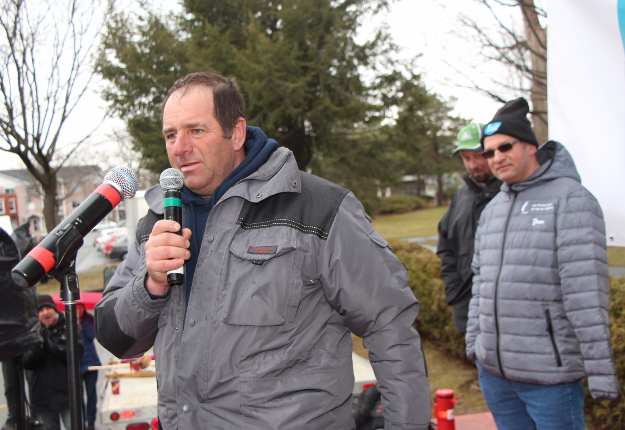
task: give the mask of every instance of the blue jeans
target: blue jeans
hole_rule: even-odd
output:
[[[84,421],[88,423],[95,423],[97,412],[97,391],[96,387],[98,375],[98,370],[93,371],[89,371],[82,374],[85,392],[87,400],[85,409],[85,402],[83,397],[82,405]]]
[[[479,382],[483,395],[496,423],[498,430],[586,430],[583,410],[584,400],[583,384],[581,380],[572,383],[551,385],[530,384],[512,381],[490,374],[477,362],[479,374]]]

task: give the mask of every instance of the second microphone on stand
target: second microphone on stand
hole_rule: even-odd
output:
[[[181,229],[176,232],[181,236],[182,224],[182,212],[181,191],[184,181],[183,175],[179,170],[172,168],[168,168],[162,172],[159,179],[160,185],[164,192],[164,218],[168,220],[172,220],[177,222],[181,225]],[[184,265],[178,269],[167,272],[167,280],[170,285],[182,285],[184,277]]]

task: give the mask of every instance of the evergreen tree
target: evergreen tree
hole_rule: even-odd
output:
[[[456,137],[460,129],[469,122],[465,119],[452,115],[453,105],[454,100],[445,100],[430,92],[419,81],[419,76],[414,75],[399,81],[395,96],[386,102],[396,106],[398,110],[395,125],[386,128],[389,138],[404,155],[402,165],[404,174],[422,176],[435,176],[437,187],[436,199],[439,206],[445,202],[444,191],[444,175],[449,173],[462,171],[462,164],[459,158],[452,156],[452,152],[455,147]]]
[[[144,17],[120,13],[108,29],[99,70],[111,83],[104,96],[127,123],[131,135],[153,169],[158,170],[167,167],[160,131],[160,108],[164,95],[175,79],[191,71],[208,70],[225,75],[235,76],[246,101],[248,124],[259,126],[270,136],[293,151],[300,168],[306,169],[316,150],[337,144],[336,133],[348,128],[350,132],[363,122],[379,116],[379,104],[371,103],[377,96],[363,78],[363,70],[374,72],[384,62],[392,62],[389,55],[396,50],[383,29],[367,43],[359,44],[354,40],[360,23],[365,17],[387,6],[387,0],[348,0],[340,2],[325,0],[287,0],[283,1],[257,0],[185,0],[183,4],[185,11],[173,27],[166,26],[161,18],[147,11]]]

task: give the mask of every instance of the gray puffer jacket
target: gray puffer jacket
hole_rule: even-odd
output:
[[[212,210],[208,218],[186,312],[184,287],[173,287],[167,298],[151,299],[143,285],[146,274],[144,241],[136,242],[110,282],[96,308],[96,328],[98,341],[117,356],[133,357],[154,345],[159,393],[159,418],[164,429],[346,430],[354,428],[351,407],[353,381],[351,332],[363,338],[383,396],[385,430],[427,430],[430,416],[429,390],[419,335],[413,325],[420,306],[407,284],[406,270],[374,228],[353,193],[314,176],[299,171],[291,151],[279,147],[258,170],[229,189]],[[163,194],[158,186],[146,193],[146,200],[155,213],[163,212]]]
[[[524,182],[502,186],[502,190],[483,211],[477,229],[473,263],[474,279],[466,338],[466,351],[469,358],[478,360],[487,371],[497,376],[520,382],[549,385],[573,382],[587,376],[592,398],[617,398],[618,387],[610,342],[608,305],[609,301],[609,283],[606,250],[605,226],[601,209],[595,198],[583,187],[570,154],[560,143],[550,141],[540,147],[536,154],[541,167]]]

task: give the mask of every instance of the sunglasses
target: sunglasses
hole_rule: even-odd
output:
[[[503,144],[494,150],[490,150],[482,152],[482,154],[481,154],[483,158],[488,159],[494,157],[496,151],[503,153],[510,151],[514,145],[520,141],[519,139],[515,140],[515,141]]]

